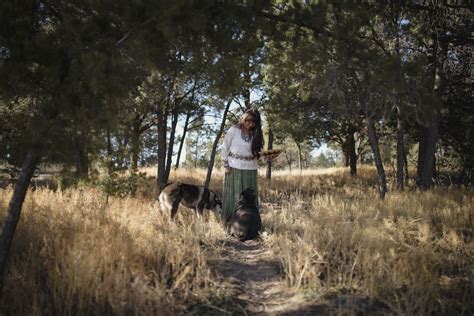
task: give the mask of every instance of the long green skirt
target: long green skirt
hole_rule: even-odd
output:
[[[258,207],[258,175],[257,170],[247,170],[233,169],[231,174],[225,174],[224,186],[223,203],[223,218],[224,222],[226,222],[233,217],[236,206],[239,199],[240,193],[247,188],[252,187],[256,195],[256,202]]]

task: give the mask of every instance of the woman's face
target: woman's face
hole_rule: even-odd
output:
[[[250,131],[254,129],[256,125],[256,124],[253,117],[250,115],[246,115],[246,117],[244,119],[244,126],[243,126],[245,130]]]

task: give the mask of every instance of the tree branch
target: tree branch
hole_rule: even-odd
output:
[[[114,47],[117,47],[129,37],[132,33],[136,31],[140,28],[148,24],[152,21],[157,17],[158,13],[153,14],[150,18],[138,25],[134,27],[125,34],[117,41],[115,42]]]

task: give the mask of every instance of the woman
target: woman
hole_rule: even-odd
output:
[[[224,189],[223,208],[223,219],[226,223],[234,214],[235,208],[239,198],[240,193],[247,188],[252,187],[257,197],[258,197],[258,181],[257,179],[258,159],[263,148],[263,138],[260,114],[257,110],[249,109],[242,116],[238,124],[232,126],[226,133],[221,154],[224,165],[225,173]],[[258,198],[256,203],[258,204]]]

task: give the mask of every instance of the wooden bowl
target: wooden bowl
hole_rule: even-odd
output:
[[[271,160],[276,158],[285,150],[281,149],[272,149],[270,150],[263,151],[262,150],[261,155],[268,160]]]

